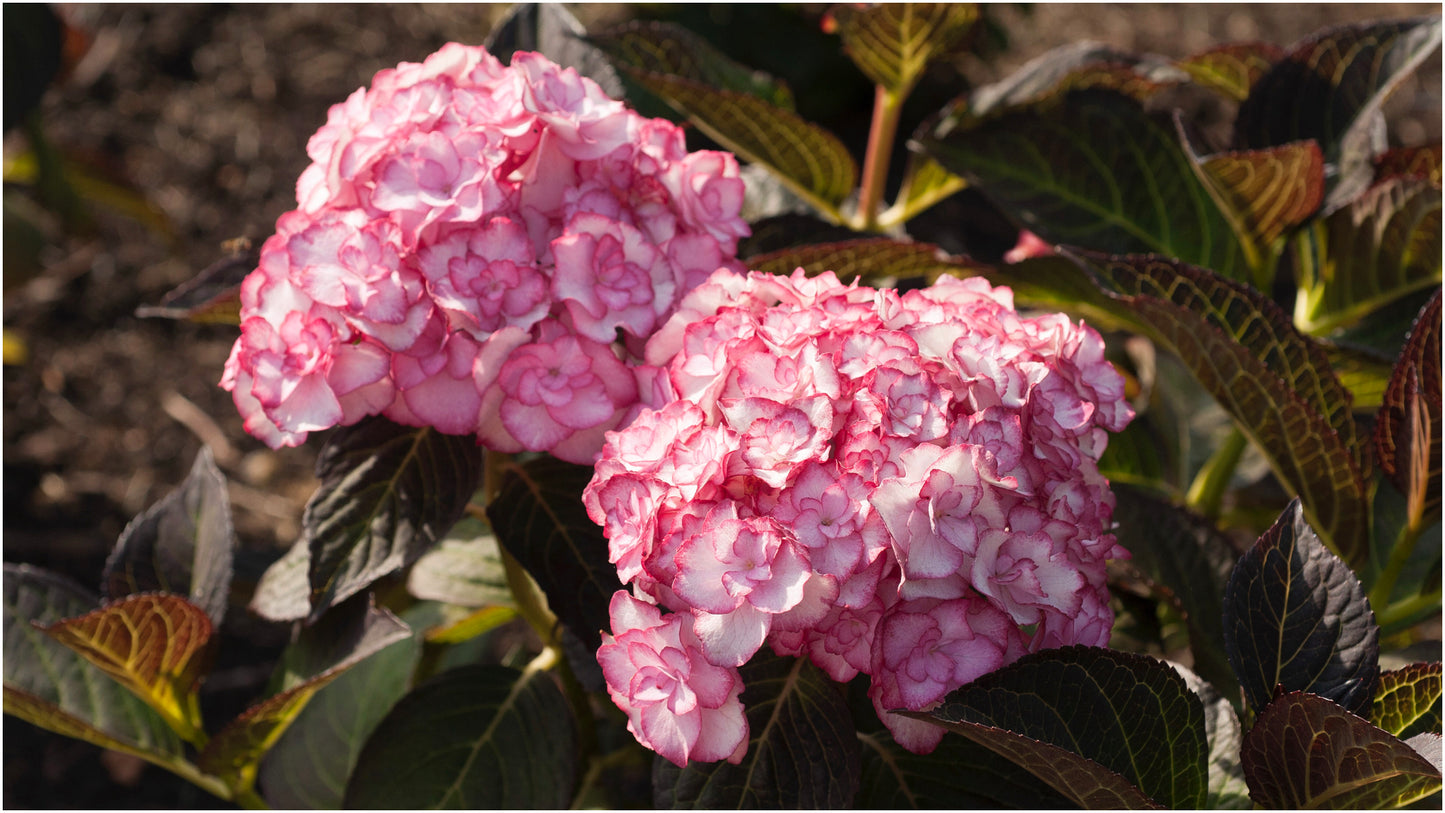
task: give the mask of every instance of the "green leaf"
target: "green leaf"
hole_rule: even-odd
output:
[[[282,622],[300,620],[307,617],[311,609],[307,574],[310,556],[305,538],[297,541],[285,554],[275,561],[264,571],[255,588],[248,608],[266,620]]]
[[[283,652],[280,668],[280,691],[256,704],[226,725],[206,746],[198,758],[198,764],[206,773],[223,778],[231,788],[250,788],[256,780],[259,763],[292,724],[317,692],[355,665],[411,635],[410,629],[387,610],[373,607],[370,594],[362,594],[340,604],[310,627],[303,627],[296,641]]]
[[[1441,663],[1416,663],[1399,670],[1388,671],[1381,674],[1379,687],[1373,701],[1370,718],[1372,723],[1389,733],[1403,739],[1422,733],[1439,733],[1442,721],[1441,704]]]
[[[692,763],[682,769],[660,756],[655,758],[653,771],[654,805],[660,808],[716,809],[721,808],[842,808],[852,805],[859,788],[860,748],[842,691],[824,673],[808,661],[759,653],[739,669],[745,687],[741,695],[751,734],[742,763]]]
[[[550,674],[540,671],[522,672],[497,666],[466,666],[441,673],[403,697],[377,727],[361,753],[345,793],[345,807],[430,809],[447,808],[564,808],[569,805],[577,771],[577,737],[572,712]]]
[[[1438,291],[1419,315],[1392,374],[1375,427],[1374,441],[1380,468],[1407,499],[1407,520],[1410,528],[1425,527],[1428,518],[1438,515],[1441,499],[1441,408],[1442,396],[1441,345],[1441,296]]]
[[[1209,268],[1232,279],[1248,279],[1250,266],[1230,225],[1199,180],[1172,127],[1149,116],[1139,102],[1111,90],[1075,91],[1030,107],[1010,108],[976,121],[945,120],[922,144],[945,167],[963,176],[1009,216],[1050,243],[1064,243],[1112,253],[1156,252]]]
[[[139,306],[134,314],[142,319],[153,317],[232,325],[240,325],[240,286],[245,277],[259,265],[259,248],[254,248],[249,240],[241,239],[224,245],[226,255],[208,266],[191,279],[166,293],[156,305]]]
[[[511,604],[512,597],[507,584],[497,540],[485,523],[478,519],[467,517],[460,521],[439,546],[420,557],[409,571],[407,584],[409,592],[418,599],[435,601],[467,607],[480,607]]]
[[[36,568],[6,563],[4,567],[4,653],[3,662],[4,711],[42,728],[163,764],[183,756],[183,744],[167,723],[145,703],[74,652],[48,636],[37,627],[89,612],[99,600],[68,580]]]
[[[1378,629],[1361,585],[1349,568],[1322,545],[1295,500],[1235,566],[1224,595],[1224,632],[1227,654],[1250,707],[1257,713],[1269,703],[1279,685],[1286,691],[1307,691],[1330,699],[1355,712],[1367,710],[1379,679]]]
[[[1205,87],[1221,92],[1237,101],[1243,101],[1257,82],[1273,65],[1284,57],[1285,52],[1276,45],[1261,42],[1223,44],[1176,62],[1176,66],[1187,72],[1195,82]]]
[[[582,502],[582,493],[594,473],[591,467],[573,464],[544,456],[521,464],[511,463],[504,467],[498,492],[486,510],[499,543],[517,559],[541,587],[557,617],[594,651],[601,644],[600,631],[610,627],[609,603],[613,594],[623,588],[608,557],[608,544],[600,526],[591,521]]]
[[[1299,494],[1316,530],[1349,562],[1363,562],[1368,549],[1370,521],[1365,479],[1349,394],[1334,375],[1321,348],[1300,335],[1277,306],[1254,289],[1182,263],[1155,257],[1107,257],[1081,252],[1102,292],[1124,307],[1131,318],[1176,355],[1261,450],[1286,489]]]
[[[933,60],[944,54],[970,30],[979,17],[977,6],[967,3],[899,3],[868,6],[837,5],[830,11],[847,54],[868,78],[900,99],[907,96]]]
[[[439,541],[463,514],[468,500],[480,484],[482,457],[474,437],[445,435],[429,427],[404,427],[378,416],[335,431],[321,451],[315,468],[321,485],[305,507],[302,539],[309,552],[308,573],[312,621],[328,608],[363,589],[379,578],[410,564]]]
[[[856,279],[867,282],[884,279],[925,276],[935,278],[941,270],[963,268],[962,263],[949,257],[935,245],[882,238],[864,238],[839,242],[821,243],[784,249],[751,257],[746,261],[750,269],[770,274],[787,275],[801,266],[810,276],[831,270],[845,283]]]
[[[562,3],[515,3],[506,16],[493,27],[484,43],[488,51],[505,64],[516,51],[533,51],[541,53],[560,66],[573,68],[594,81],[612,98],[619,99],[624,97],[623,83],[605,55],[585,40],[586,28]]]
[[[1205,730],[1209,745],[1208,768],[1208,793],[1204,808],[1209,809],[1248,809],[1252,807],[1240,759],[1243,729],[1233,707],[1221,692],[1192,671],[1174,663],[1174,668],[1183,678],[1191,691],[1199,697],[1203,706]]]
[[[1304,692],[1291,692],[1270,703],[1246,735],[1241,756],[1253,801],[1266,808],[1294,808],[1377,809],[1401,807],[1436,792],[1441,786],[1440,771],[1403,742],[1326,699]]]
[[[1362,346],[1348,346],[1322,340],[1316,340],[1321,347],[1340,382],[1351,394],[1353,407],[1357,410],[1377,409],[1382,404],[1392,371],[1392,358],[1373,349]]]
[[[1179,608],[1188,626],[1195,670],[1221,690],[1232,691],[1235,687],[1235,679],[1225,654],[1221,598],[1235,557],[1226,537],[1207,520],[1179,507],[1157,499],[1136,488],[1114,483],[1113,489],[1117,502],[1114,514],[1118,542],[1132,554],[1130,564],[1138,569]]]
[[[183,484],[126,526],[106,563],[102,579],[107,598],[118,599],[141,592],[163,592],[186,596],[208,615],[213,625],[220,624],[227,608],[236,539],[225,478],[217,468],[209,448],[203,447]]]
[[[345,785],[365,741],[389,710],[410,688],[412,673],[421,655],[421,641],[418,635],[410,635],[377,651],[343,673],[316,692],[260,763],[259,783],[266,801],[275,808],[337,809],[341,806]]]
[[[1295,322],[1303,331],[1321,334],[1354,323],[1403,296],[1441,284],[1441,191],[1420,178],[1399,177],[1379,184],[1354,201],[1315,224],[1295,242],[1299,284],[1295,307]]]
[[[720,90],[733,91],[757,97],[781,109],[792,111],[795,106],[791,90],[781,81],[735,62],[698,35],[679,25],[654,21],[631,21],[589,36],[587,40],[615,63],[633,70],[674,76],[695,81]]]
[[[130,596],[78,617],[59,620],[44,627],[45,633],[76,652],[150,705],[182,738],[194,743],[204,741],[197,691],[201,680],[210,667],[213,654],[212,624],[205,611],[177,595],[153,593]]]
[[[1202,807],[1207,791],[1207,746],[1202,705],[1176,670],[1147,657],[1093,647],[1073,646],[1030,654],[949,694],[932,714],[935,719],[961,725],[960,733],[1018,761],[1058,791],[1085,806],[1091,805],[1084,793],[1094,785],[1055,784],[1060,779],[1057,769],[1048,765],[1053,756],[1049,749],[1030,747],[1042,744],[1066,751],[1095,764],[1088,772],[1099,788],[1112,787],[1098,769],[1116,774],[1147,801],[1170,807]],[[1014,742],[1004,750],[999,734],[1011,734]]]
[[[901,187],[894,205],[879,215],[879,227],[886,229],[893,225],[905,223],[918,214],[944,199],[965,188],[968,184],[964,179],[946,169],[932,157],[911,152]]]

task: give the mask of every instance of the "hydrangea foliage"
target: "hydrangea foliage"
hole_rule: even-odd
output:
[[[1098,333],[1059,314],[1025,318],[1014,310],[1011,292],[976,279],[944,278],[930,288],[906,293],[843,285],[830,272],[810,279],[800,271],[788,277],[720,272],[692,292],[646,347],[647,360],[665,368],[649,395],[649,406],[626,428],[610,432],[584,499],[592,519],[604,526],[619,575],[631,588],[612,600],[612,630],[599,651],[610,691],[639,739],[675,763],[741,757],[746,744],[736,669],[761,648],[809,658],[837,681],[870,675],[872,701],[900,743],[919,753],[933,750],[943,729],[885,712],[928,707],[953,688],[1032,651],[1071,644],[1105,645],[1111,626],[1104,562],[1128,556],[1110,533],[1114,501],[1096,465],[1108,437],[1133,417]]]

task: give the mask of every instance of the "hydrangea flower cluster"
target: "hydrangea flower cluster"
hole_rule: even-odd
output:
[[[843,285],[830,273],[809,279],[800,270],[788,278],[720,273],[694,291],[646,347],[648,361],[666,367],[649,404],[628,427],[610,433],[583,500],[592,519],[604,527],[624,589],[611,602],[612,631],[598,652],[609,690],[639,740],[675,763],[743,758],[748,735],[738,669],[765,644],[779,654],[807,657],[838,682],[869,674],[873,703],[901,745],[924,754],[937,746],[941,729],[885,712],[929,707],[950,690],[1038,648],[1106,644],[1112,620],[1105,580],[1105,559],[1128,557],[1110,532],[1114,499],[1096,465],[1108,436],[1133,418],[1119,373],[1105,360],[1100,335],[1060,314],[1024,318],[1014,311],[1011,292],[977,279],[943,279],[930,288],[906,293]]]
[[[643,118],[605,95],[595,83],[534,53],[517,53],[506,68],[483,49],[452,43],[418,64],[402,63],[330,110],[328,121],[307,143],[312,163],[297,182],[298,209],[283,215],[242,289],[242,330],[220,382],[232,394],[250,432],[274,447],[301,444],[309,433],[380,413],[400,423],[478,436],[487,447],[504,452],[542,449],[569,461],[591,463],[606,433],[631,416],[653,377],[640,358],[644,342],[672,314],[683,294],[721,267],[742,271],[734,258],[738,238],[749,233],[740,213],[744,188],[731,154],[687,151],[681,129],[665,120]]]

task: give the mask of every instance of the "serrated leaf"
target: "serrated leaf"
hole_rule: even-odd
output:
[[[496,538],[483,521],[468,517],[459,522],[439,546],[420,557],[409,571],[407,584],[409,592],[418,599],[436,601],[466,607],[484,607],[489,605],[510,604],[512,600]]]
[[[1346,206],[1313,225],[1298,241],[1296,250],[1299,285],[1295,308],[1295,321],[1301,330],[1321,334],[1351,324],[1399,298],[1441,284],[1441,191],[1423,179],[1402,177],[1383,182]]]
[[[255,782],[260,761],[277,742],[317,692],[356,664],[411,635],[410,629],[387,610],[374,608],[369,594],[357,596],[339,605],[313,625],[302,629],[297,639],[282,655],[280,691],[252,706],[225,726],[206,746],[199,756],[198,765],[206,773],[221,777],[233,788],[250,788]]]
[[[588,36],[587,40],[615,63],[643,72],[663,74],[693,80],[715,88],[753,95],[786,111],[795,109],[792,91],[781,81],[733,61],[703,38],[679,25],[655,21],[630,21]]]
[[[518,560],[542,589],[557,617],[594,650],[601,644],[600,631],[611,627],[608,607],[613,593],[623,588],[608,557],[608,545],[601,528],[590,520],[580,496],[593,475],[593,469],[544,456],[522,464],[509,464],[502,469],[500,488],[486,511],[500,544]]]
[[[654,804],[660,808],[716,809],[721,808],[841,808],[851,806],[859,788],[860,750],[844,696],[824,673],[807,660],[773,656],[761,652],[739,669],[745,687],[740,698],[746,710],[750,733],[747,752],[740,764],[692,762],[682,769],[661,756],[655,757],[653,771]]]
[[[1235,557],[1227,539],[1209,521],[1182,508],[1157,499],[1136,488],[1114,483],[1113,489],[1117,502],[1114,514],[1118,542],[1132,553],[1131,563],[1177,604],[1188,626],[1195,670],[1221,690],[1232,691],[1236,683],[1225,653],[1221,598]]]
[[[902,241],[889,238],[866,238],[854,240],[799,246],[753,256],[746,261],[750,269],[776,275],[787,275],[801,266],[810,276],[831,270],[845,283],[857,279],[866,282],[882,279],[924,276],[935,278],[941,270],[963,268],[963,263],[948,257],[943,251],[933,244]]]
[[[463,514],[468,500],[480,484],[482,456],[474,437],[445,435],[429,427],[404,427],[378,416],[335,431],[319,454],[315,470],[322,483],[307,504],[303,517],[303,541],[307,544],[311,621],[319,617],[327,608],[360,591],[379,578],[409,564],[435,545]]]
[[[1442,719],[1441,704],[1441,663],[1416,663],[1402,669],[1381,673],[1379,687],[1373,700],[1370,717],[1371,722],[1390,734],[1404,739],[1422,733],[1439,733]]]
[[[1392,148],[1374,158],[1375,173],[1372,186],[1391,179],[1404,177],[1423,179],[1439,190],[1442,183],[1442,146],[1440,142],[1424,146]]]
[[[253,247],[249,241],[241,239],[226,246],[226,255],[205,268],[194,277],[165,294],[157,304],[137,307],[135,315],[141,318],[153,317],[232,325],[240,325],[240,286],[245,277],[259,265],[259,248]]]
[[[598,84],[609,97],[616,99],[624,98],[624,87],[616,72],[604,54],[585,41],[586,29],[562,3],[517,3],[512,6],[507,15],[492,28],[484,43],[486,49],[505,64],[516,51],[534,51],[542,54],[560,66],[573,68]]]
[[[572,711],[550,675],[540,671],[522,672],[497,666],[465,666],[442,673],[403,697],[377,727],[361,753],[345,794],[345,807],[430,809],[563,808],[569,806],[577,770],[577,738]]]
[[[248,608],[266,620],[282,622],[301,620],[307,617],[311,609],[307,576],[309,561],[309,554],[306,539],[302,538],[264,571],[255,588]]]
[[[1286,691],[1306,691],[1328,698],[1353,711],[1363,712],[1369,705],[1379,678],[1377,626],[1361,585],[1349,568],[1321,545],[1296,499],[1237,564],[1226,588],[1224,600],[1224,631],[1227,654],[1250,707],[1257,713],[1269,703],[1279,685]]]
[[[360,661],[316,692],[260,763],[259,783],[267,803],[277,808],[339,809],[347,780],[366,739],[389,710],[410,689],[412,673],[421,655],[420,637],[412,635],[391,644]]]
[[[1407,499],[1407,518],[1410,528],[1424,527],[1427,518],[1438,514],[1441,498],[1442,373],[1441,368],[1441,295],[1438,291],[1418,316],[1393,371],[1375,427],[1374,441],[1380,468]]]
[[[1201,269],[1158,257],[1108,257],[1081,252],[1103,293],[1125,307],[1132,320],[1177,355],[1264,455],[1287,489],[1300,495],[1313,524],[1328,544],[1350,562],[1362,562],[1368,550],[1369,516],[1365,479],[1349,394],[1334,375],[1321,348],[1298,333],[1278,307],[1259,292]]]
[[[1146,114],[1140,103],[1114,91],[1071,91],[1060,98],[1030,107],[1014,108],[968,123],[948,119],[925,140],[922,147],[949,169],[963,176],[1005,213],[1049,243],[1076,245],[1107,252],[1157,252],[1212,269],[1229,278],[1246,279],[1252,273],[1236,235],[1198,178],[1172,127]]]
[[[179,596],[167,594],[143,594],[126,597],[81,616],[59,620],[44,627],[45,632],[86,659],[150,705],[182,738],[192,742],[204,741],[197,691],[201,679],[209,669],[213,653],[211,621],[203,610]]]
[[[906,96],[925,72],[929,63],[944,54],[970,30],[979,17],[977,6],[969,3],[900,3],[867,6],[837,5],[831,12],[846,53],[870,80],[900,98]]]
[[[1052,754],[1027,747],[1026,740],[1062,749],[1120,777],[1146,801],[1170,807],[1199,807],[1204,803],[1207,786],[1207,746],[1202,705],[1178,673],[1165,664],[1146,657],[1094,647],[1072,646],[1029,654],[948,694],[931,715],[938,720],[967,726],[959,732],[1005,755],[995,731],[1023,739],[1008,747],[1014,754],[1027,755],[1023,764],[1058,791],[1088,807],[1082,789],[1054,784],[1053,769],[1044,766]],[[1089,771],[1100,788],[1112,786],[1095,770]]]
[[[833,134],[789,111],[747,93],[716,89],[696,80],[622,65],[623,72],[674,107],[713,140],[747,160],[768,166],[796,193],[816,209],[836,221],[842,220],[838,207],[853,190],[857,179],[857,166],[844,144]]]
[[[1243,101],[1257,81],[1277,62],[1285,56],[1284,50],[1274,44],[1261,42],[1223,44],[1176,62],[1176,66],[1187,72],[1196,83],[1225,94],[1239,101]]]
[[[207,613],[213,625],[219,626],[227,608],[236,540],[226,483],[208,447],[203,447],[183,484],[126,526],[106,563],[102,578],[105,597],[115,599],[142,592],[166,592],[184,596]]]
[[[96,605],[99,599],[59,576],[29,566],[4,564],[4,655],[3,660],[4,710],[34,725],[111,749],[134,754],[161,764],[183,755],[183,744],[168,724],[145,703],[74,652],[44,634],[37,626],[84,614]]]
[[[1404,743],[1328,700],[1305,692],[1293,692],[1280,697],[1263,710],[1254,726],[1246,734],[1241,756],[1253,801],[1267,808],[1296,808],[1375,809],[1400,807],[1440,790],[1440,771]]]

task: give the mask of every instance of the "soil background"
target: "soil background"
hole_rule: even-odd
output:
[[[85,198],[83,219],[68,223],[41,208],[23,186],[6,185],[6,240],[10,242],[12,205],[29,216],[43,241],[27,261],[6,246],[4,275],[3,560],[50,568],[94,588],[109,549],[128,521],[182,481],[202,444],[209,444],[228,479],[242,548],[237,585],[241,591],[297,536],[302,506],[316,484],[311,472],[319,442],[275,453],[245,434],[228,395],[215,385],[238,330],[233,326],[138,318],[134,314],[224,255],[223,243],[240,236],[263,242],[278,216],[294,205],[294,180],[306,166],[305,141],[337,103],[383,68],[422,58],[450,40],[481,44],[504,6],[319,5],[66,5],[58,9],[86,50],[42,100],[39,119],[51,148],[126,194]],[[1051,47],[1085,38],[1122,49],[1182,57],[1224,41],[1264,40],[1287,45],[1322,27],[1355,20],[1439,14],[1439,4],[1039,6],[990,8],[989,16],[1008,37],[955,60],[966,84],[954,73],[929,92],[951,95],[1000,77]],[[819,27],[825,6],[605,6],[573,8],[591,27],[641,14],[682,20],[746,63],[790,79],[803,114],[832,128],[861,151],[872,97],[868,85],[835,81],[849,70]],[[8,808],[163,808],[225,806],[203,792],[141,761],[47,733],[8,716],[4,720],[4,806]],[[242,594],[226,621],[227,644],[203,692],[208,721],[226,721],[259,695],[287,632],[246,615]],[[1393,143],[1415,145],[1440,139],[1440,58],[1438,52],[1387,106]],[[6,166],[28,146],[19,128],[5,136]]]

